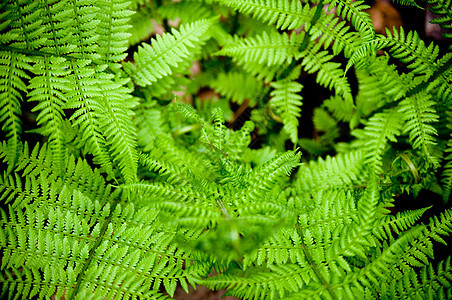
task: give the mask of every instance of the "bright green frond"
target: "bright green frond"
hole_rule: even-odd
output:
[[[216,78],[212,80],[209,84],[213,89],[222,95],[231,99],[241,105],[245,100],[250,100],[250,105],[255,105],[257,98],[262,91],[263,87],[262,83],[253,76],[244,72],[229,72],[227,73],[220,73]]]
[[[311,73],[317,72],[317,77],[316,79],[319,84],[330,89],[334,89],[338,95],[340,95],[347,99],[352,98],[350,86],[344,75],[339,63],[331,62],[333,55],[330,55],[328,51],[320,51],[321,45],[313,42],[309,43],[311,44],[299,55],[303,58],[301,64],[306,72]]]
[[[388,110],[381,113],[378,113],[371,117],[365,127],[363,133],[364,135],[362,141],[365,152],[365,162],[371,170],[378,174],[382,174],[382,157],[389,141],[396,142],[396,136],[400,135],[402,127],[402,124],[397,110]]]
[[[130,94],[130,90],[124,86],[125,82],[115,81],[107,76],[99,78],[99,87],[102,86],[101,98],[99,100],[102,108],[101,112],[104,116],[100,122],[100,126],[108,144],[111,146],[111,155],[117,164],[126,183],[131,183],[137,181],[137,168],[138,160],[136,135],[137,131],[132,121],[133,112],[132,109],[137,105],[136,100]]]
[[[12,147],[12,151],[18,153],[22,129],[20,117],[21,113],[21,103],[23,99],[22,93],[27,93],[27,87],[25,81],[30,78],[25,72],[31,69],[30,62],[31,62],[30,58],[20,53],[4,51],[0,51],[0,119],[1,129],[7,139],[10,140],[10,146]]]
[[[42,133],[49,136],[50,147],[54,152],[54,158],[56,162],[56,166],[62,171],[67,149],[65,149],[65,134],[62,129],[63,119],[65,115],[63,107],[67,99],[65,95],[69,90],[69,80],[63,76],[70,74],[66,70],[68,66],[66,60],[62,58],[60,59],[53,57],[40,57],[35,59],[36,62],[33,67],[32,72],[36,75],[30,81],[28,97],[30,101],[35,101],[39,103],[33,109],[33,111],[38,111],[37,122],[43,129]]]
[[[181,26],[179,30],[173,29],[171,34],[166,32],[152,40],[151,45],[143,43],[134,56],[136,67],[130,64],[125,65],[127,72],[130,73],[134,81],[141,86],[151,85],[159,79],[172,74],[174,70],[184,61],[191,58],[190,52],[195,48],[200,48],[210,36],[207,33],[210,27],[213,23],[212,19],[206,19],[197,21]]]
[[[297,176],[295,187],[298,193],[308,192],[312,190],[341,188],[343,186],[351,185],[360,181],[361,180],[359,175],[363,172],[364,164],[364,156],[362,150],[345,154],[339,154],[334,157],[327,156],[325,160],[321,158],[317,161],[313,161],[306,165],[301,166]]]
[[[429,100],[429,95],[423,94],[418,94],[414,96],[406,98],[399,103],[399,110],[405,122],[403,129],[403,133],[409,133],[410,140],[414,149],[420,148],[425,156],[427,157],[430,162],[437,166],[439,164],[438,157],[435,157],[432,152],[431,147],[436,144],[436,139],[437,131],[432,124],[437,122],[439,118],[434,107],[434,101]]]
[[[387,37],[379,36],[382,41],[388,43],[392,55],[408,65],[407,67],[411,69],[418,74],[423,74],[432,75],[436,65],[435,61],[439,52],[439,48],[432,43],[427,47],[416,32],[410,31],[406,34],[402,27],[400,30],[393,29],[393,32],[386,30]]]
[[[342,50],[345,56],[349,57],[353,54],[355,49],[361,44],[361,38],[357,32],[349,31],[350,27],[346,25],[347,21],[341,21],[339,17],[334,14],[330,14],[325,16],[321,16],[319,21],[315,23],[310,32],[312,36],[311,39],[319,39],[319,41],[326,48],[332,45],[332,49],[334,54],[339,54]]]
[[[100,65],[106,64],[111,70],[115,71],[121,67],[120,61],[124,60],[127,55],[126,51],[130,34],[126,32],[132,27],[128,23],[133,12],[127,9],[129,5],[129,1],[125,0],[103,0],[99,1],[95,1],[95,5],[99,8],[97,19],[101,20],[97,28],[97,33],[99,36],[98,42],[99,48],[97,52],[101,57],[95,62]]]
[[[158,211],[147,208],[138,209],[131,205],[122,205],[117,202],[126,200],[120,193],[112,192],[97,171],[93,172],[85,162],[76,163],[72,160],[67,161],[68,171],[75,174],[64,180],[56,174],[46,173],[41,170],[53,171],[54,163],[43,161],[52,154],[45,149],[36,147],[31,156],[39,159],[36,163],[37,170],[32,171],[27,163],[21,159],[20,164],[24,164],[27,168],[16,170],[16,180],[3,177],[0,201],[10,203],[6,218],[2,219],[0,245],[2,253],[2,293],[7,293],[28,298],[36,295],[40,297],[52,295],[83,299],[87,297],[106,298],[119,296],[146,299],[164,299],[163,294],[155,289],[162,283],[168,293],[172,295],[178,282],[193,283],[195,277],[199,277],[199,272],[205,273],[206,269],[190,267],[193,261],[189,253],[173,247],[174,234],[157,222]],[[111,282],[121,282],[120,286],[111,285]],[[168,276],[172,276],[162,282],[162,276]],[[22,159],[27,159],[27,153],[23,154]]]
[[[233,8],[244,14],[250,14],[256,19],[269,24],[274,24],[279,29],[295,29],[299,28],[311,20],[314,10],[310,9],[309,5],[307,4],[303,6],[300,1],[288,0],[278,0],[274,1],[268,0],[248,0],[244,1],[238,0],[217,0],[222,4]]]
[[[269,66],[276,65],[280,65],[285,62],[289,63],[299,55],[298,50],[301,44],[302,40],[299,35],[295,34],[290,35],[290,37],[285,33],[281,34],[273,31],[269,33],[264,32],[260,35],[243,39],[236,38],[222,48],[223,49],[215,54],[220,55],[227,55],[246,63],[253,62]]]
[[[181,1],[179,2],[173,2],[159,7],[158,12],[161,16],[173,20],[180,19],[181,22],[186,23],[191,22],[202,19],[206,19],[211,18],[216,16],[214,9],[205,3],[193,1]]]
[[[352,25],[356,28],[365,39],[369,39],[373,38],[375,34],[375,30],[372,23],[372,20],[367,12],[363,11],[371,7],[364,4],[364,1],[338,0],[332,0],[329,4],[330,8],[336,7],[337,11],[337,14],[341,16],[342,18],[350,21]]]
[[[298,119],[301,115],[302,97],[299,93],[300,93],[303,87],[301,84],[296,81],[300,73],[300,67],[292,71],[294,75],[292,75],[287,78],[270,83],[274,89],[270,94],[271,97],[270,102],[270,107],[274,110],[276,114],[280,116],[284,125],[284,129],[290,136],[290,138],[295,145],[298,140]]]

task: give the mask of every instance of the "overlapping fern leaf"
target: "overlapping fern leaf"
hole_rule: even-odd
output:
[[[60,177],[52,160],[52,152],[45,143],[42,147],[36,146],[30,154],[26,145],[13,176],[5,175],[1,177],[0,197],[2,205],[8,204],[8,209],[2,212],[0,243],[2,257],[1,274],[2,295],[12,298],[54,297],[70,299],[103,298],[163,299],[167,297],[158,289],[161,284],[171,296],[179,283],[186,289],[196,277],[205,274],[207,265],[199,264],[194,265],[190,253],[174,247],[175,230],[158,222],[158,211],[148,207],[136,208],[133,204],[119,203],[127,200],[127,195],[119,192],[106,183],[97,169],[93,171],[85,161],[71,158],[65,162],[65,177]],[[3,142],[0,157],[4,156],[5,146]],[[191,237],[193,233],[187,233],[187,238]]]
[[[170,224],[177,224],[187,229],[196,229],[204,231],[203,236],[192,244],[195,248],[220,260],[229,259],[250,251],[253,244],[263,238],[262,228],[273,231],[280,226],[281,218],[290,216],[290,212],[284,208],[283,199],[278,193],[281,189],[279,185],[298,163],[299,155],[294,152],[289,152],[275,157],[262,166],[252,169],[248,166],[240,164],[237,160],[250,141],[248,135],[253,128],[248,122],[240,131],[234,132],[224,126],[221,110],[217,109],[213,111],[214,126],[204,122],[189,106],[180,106],[181,111],[190,119],[202,123],[202,133],[199,138],[203,142],[206,153],[190,153],[174,144],[167,144],[173,149],[159,158],[160,164],[152,155],[143,161],[148,169],[159,174],[159,179],[154,182],[143,182],[123,186],[123,190],[130,191],[135,195],[140,195],[138,199],[158,208]],[[209,169],[210,173],[199,171],[204,168]],[[181,164],[181,157],[185,158]]]
[[[276,233],[263,245],[245,257],[241,265],[241,270],[233,269],[227,270],[222,274],[199,282],[213,288],[227,288],[228,294],[249,299],[284,299],[333,298],[360,299],[364,297],[376,298],[391,290],[378,286],[389,278],[392,284],[401,288],[396,292],[402,294],[411,291],[411,287],[397,273],[402,266],[419,266],[414,260],[405,260],[406,251],[425,241],[428,235],[437,237],[437,229],[427,229],[423,226],[406,231],[406,227],[411,227],[425,211],[425,209],[392,216],[384,216],[388,212],[382,207],[387,200],[382,197],[374,179],[369,179],[366,190],[355,194],[340,188],[311,194],[309,201],[300,195],[290,205],[295,205],[294,209],[299,217],[295,227],[284,229]],[[435,224],[442,226],[443,236],[452,231],[447,222],[431,220]],[[442,273],[440,264],[440,276],[445,285],[450,285],[449,269]],[[426,281],[426,289],[440,290],[433,280],[431,285]],[[424,244],[421,249],[428,252],[430,245]],[[421,264],[433,268],[425,259]],[[418,254],[411,252],[413,256],[419,258]],[[445,219],[450,214],[444,214]],[[399,234],[394,234],[393,229]]]
[[[444,201],[448,201],[450,197],[452,189],[452,154],[450,154],[452,151],[452,139],[449,139],[448,143],[447,144],[446,155],[447,153],[446,160],[447,160],[444,166],[444,170],[442,174],[442,182],[443,186],[442,189],[442,194]]]
[[[66,145],[70,142],[64,132],[67,116],[81,134],[80,147],[86,152],[93,154],[96,160],[110,176],[115,177],[111,155],[119,154],[115,159],[125,181],[134,181],[136,176],[137,157],[135,151],[136,139],[131,120],[131,109],[136,104],[130,96],[130,90],[124,87],[128,80],[115,78],[111,71],[117,72],[121,67],[118,62],[124,59],[128,35],[125,31],[128,27],[127,22],[131,12],[126,9],[128,4],[124,1],[48,1],[24,1],[20,3],[7,2],[2,16],[3,26],[1,39],[3,55],[2,65],[9,68],[10,74],[15,74],[2,83],[2,89],[10,95],[1,102],[2,110],[6,109],[11,116],[18,116],[17,112],[22,95],[26,93],[26,100],[36,102],[34,110],[37,114],[37,121],[41,128],[39,132],[48,137],[50,147],[53,151],[53,156],[60,171],[64,170],[63,162],[68,154]],[[17,118],[8,118],[7,126],[3,126],[8,136],[17,136],[19,132]],[[103,117],[113,118],[115,122],[106,124]],[[106,103],[111,107],[104,109],[106,97],[110,97],[111,101]],[[63,109],[75,109],[68,117]],[[28,70],[32,76],[22,71]]]

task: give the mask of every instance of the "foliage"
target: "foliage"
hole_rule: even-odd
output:
[[[432,43],[427,45],[417,32],[404,28],[389,29],[385,35],[376,34],[363,1],[340,0],[303,2],[292,0],[136,1],[114,0],[13,0],[0,3],[0,168],[0,266],[1,298],[20,299],[171,299],[178,285],[184,289],[200,284],[245,299],[406,299],[452,298],[450,257],[440,252],[450,240],[452,221],[450,203],[452,184],[452,53]],[[451,24],[450,1],[427,1],[430,10],[442,16],[432,21],[447,29]],[[309,116],[301,107],[313,107],[313,133],[309,133],[300,120]],[[327,95],[318,104],[306,90],[323,89]],[[404,209],[403,198],[421,205]],[[419,6],[413,1],[398,1],[405,5]],[[443,201],[425,201],[424,195]]]

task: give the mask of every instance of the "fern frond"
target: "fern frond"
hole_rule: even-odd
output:
[[[415,0],[396,0],[395,2],[399,3],[403,5],[408,5],[416,7],[421,8],[416,2]]]
[[[100,102],[102,109],[102,113],[106,116],[101,121],[100,126],[107,142],[110,146],[111,155],[116,163],[117,163],[125,182],[129,183],[137,181],[137,164],[138,159],[136,133],[137,131],[132,120],[133,113],[132,108],[136,107],[136,99],[130,95],[131,90],[124,86],[128,80],[118,79],[116,81],[109,76],[100,77],[105,74],[100,74],[99,82],[102,86]]]
[[[88,65],[86,61],[77,61],[77,63],[70,61],[70,68],[74,74],[66,77],[74,88],[67,93],[68,100],[64,108],[69,108],[76,109],[69,119],[74,127],[80,128],[80,142],[83,146],[85,151],[94,155],[96,162],[100,164],[111,177],[114,178],[113,165],[107,147],[107,142],[105,138],[102,134],[101,122],[103,109],[101,100],[102,94],[98,81],[95,77],[95,71]]]
[[[342,21],[334,14],[325,15],[320,16],[319,21],[313,25],[310,31],[311,39],[318,39],[318,42],[326,48],[331,46],[333,53],[336,55],[343,51],[346,58],[351,56],[356,48],[360,45],[361,41],[359,33],[349,30],[351,28],[346,25],[346,21]]]
[[[234,0],[217,0],[222,4],[237,10],[244,14],[251,15],[256,19],[268,24],[274,24],[277,28],[282,30],[286,29],[290,30],[300,28],[305,24],[309,23],[314,13],[315,9],[310,9],[309,5],[307,4],[303,6],[300,2],[291,0],[278,0],[274,1],[268,0],[248,0],[244,1]]]
[[[286,63],[279,65],[268,66],[260,64],[255,62],[245,62],[240,59],[237,59],[236,62],[237,65],[243,68],[244,71],[256,77],[256,79],[265,81],[263,83],[269,83],[275,79],[273,78],[277,78],[280,73],[282,69],[286,69],[290,65]]]
[[[450,140],[447,143],[445,152],[450,154],[445,157],[446,161],[443,168],[444,168],[441,181],[443,185],[442,187],[442,191],[443,201],[448,202],[452,189],[452,153],[451,155],[452,149],[452,139],[448,139]],[[449,115],[448,119],[452,118],[451,117],[449,111]]]
[[[120,61],[124,60],[128,54],[126,52],[128,44],[128,40],[131,34],[127,32],[131,27],[128,23],[133,12],[127,9],[129,4],[128,0],[103,0],[94,2],[99,9],[97,19],[101,21],[97,27],[97,33],[99,36],[98,42],[99,48],[97,52],[101,57],[95,62],[99,65],[106,64],[113,72],[122,67],[121,66]]]
[[[366,287],[372,289],[374,286],[379,284],[379,278],[385,278],[385,275],[389,277],[394,269],[394,264],[398,262],[398,258],[403,253],[405,248],[421,233],[421,227],[415,227],[407,232],[390,245],[386,245],[376,256],[371,262],[367,263],[364,267],[346,275],[340,282],[336,283],[332,286],[333,291],[346,295],[350,298],[354,298],[352,287],[355,287],[359,291],[363,292],[365,286]]]
[[[5,22],[1,25],[3,30],[8,28],[9,30],[1,34],[0,38],[1,44],[8,44],[13,48],[32,50],[39,49],[44,44],[46,39],[43,34],[46,28],[42,24],[42,20],[38,17],[42,12],[40,2],[30,2],[20,3],[21,5],[13,1],[9,1],[7,2],[3,2],[4,5],[1,16]]]
[[[364,129],[365,140],[362,141],[365,143],[365,161],[371,169],[378,174],[383,173],[382,164],[383,166],[382,157],[389,141],[396,142],[396,136],[400,135],[402,127],[401,121],[396,110],[387,110],[383,112],[375,114],[374,116],[370,118]]]
[[[409,65],[407,67],[413,70],[414,73],[432,75],[436,65],[435,61],[439,52],[439,48],[432,43],[427,48],[425,44],[416,32],[411,31],[406,34],[402,27],[398,30],[394,28],[392,32],[388,29],[386,29],[386,33],[387,37],[379,36],[383,42],[387,42],[391,52],[394,57]]]
[[[371,20],[370,16],[367,12],[363,11],[371,7],[364,4],[364,1],[338,0],[332,0],[329,4],[330,8],[337,7],[337,12],[342,18],[350,21],[352,25],[356,28],[365,39],[369,39],[373,38],[375,34],[375,30]]]
[[[399,110],[402,115],[405,122],[403,129],[403,133],[409,133],[410,140],[414,149],[421,148],[423,153],[432,164],[438,166],[439,162],[439,158],[434,156],[430,147],[436,144],[436,140],[437,130],[430,124],[437,122],[439,118],[434,107],[434,102],[430,100],[428,95],[424,94],[418,94],[414,96],[406,98],[399,103]]]
[[[301,166],[297,174],[295,185],[296,192],[300,194],[310,191],[317,191],[323,189],[333,189],[361,182],[360,175],[363,171],[364,165],[364,153],[361,151],[356,151],[345,154],[339,154],[334,157],[327,156],[325,160],[321,158],[317,161],[312,161],[307,165]]]
[[[433,245],[433,241],[447,245],[442,236],[449,236],[452,231],[452,211],[449,209],[440,214],[439,217],[435,216],[431,218],[429,223],[427,226],[423,227],[421,233],[405,250],[398,260],[397,264],[399,268],[406,271],[412,266],[417,267],[428,265],[428,260],[434,258]]]
[[[143,43],[134,56],[136,67],[129,63],[124,65],[126,70],[138,85],[143,86],[151,85],[159,79],[167,76],[173,73],[174,69],[186,60],[190,58],[190,50],[201,47],[209,37],[207,33],[214,21],[211,19],[209,20],[201,20],[181,26],[179,30],[173,29],[171,34],[165,32],[162,36],[158,36],[152,40],[151,45]]]
[[[344,97],[345,99],[352,98],[351,91],[349,84],[345,77],[342,69],[340,69],[340,64],[330,61],[333,56],[328,53],[328,51],[319,51],[321,46],[322,45],[312,42],[302,52],[300,56],[303,57],[301,64],[306,72],[311,73],[318,72],[316,80],[319,84],[328,88],[333,89],[340,95]]]
[[[270,105],[281,118],[284,125],[284,129],[290,136],[291,141],[295,144],[297,144],[298,138],[298,119],[301,115],[302,98],[299,94],[303,87],[297,80],[301,70],[301,66],[292,71],[287,78],[270,83],[274,89],[270,94],[271,98],[270,101]]]
[[[238,297],[249,299],[282,299],[287,293],[296,291],[304,288],[310,277],[309,268],[305,269],[295,264],[286,264],[281,266],[271,265],[269,268],[259,272],[249,274],[246,278],[234,275],[221,275],[207,279],[199,280],[198,283],[211,288],[220,289],[227,289],[229,294]]]
[[[249,190],[241,190],[237,196],[239,201],[239,198],[256,200],[261,198],[274,187],[275,183],[279,181],[284,175],[286,176],[290,175],[292,169],[299,165],[299,162],[301,153],[293,151],[289,151],[275,158],[265,164],[254,169],[248,180]]]
[[[216,78],[210,81],[209,86],[222,95],[226,97],[231,99],[241,105],[245,100],[249,100],[251,106],[255,105],[257,99],[263,90],[264,87],[260,81],[259,81],[253,76],[244,72],[233,72],[223,73],[223,72],[218,74]]]
[[[427,91],[436,92],[437,98],[442,100],[448,105],[451,103],[452,99],[452,53],[447,53],[437,61],[437,67],[436,74],[431,78],[426,90]]]
[[[179,18],[182,23],[187,23],[202,19],[208,19],[216,16],[218,14],[206,3],[202,3],[194,1],[183,1],[179,2],[174,2],[169,4],[163,5],[158,8],[158,12],[162,17],[175,20]]]
[[[126,200],[125,196],[108,188],[99,173],[92,171],[85,162],[76,163],[70,159],[66,165],[75,173],[64,180],[55,173],[55,167],[47,153],[52,154],[44,147],[40,149],[36,147],[30,157],[38,159],[33,170],[26,161],[19,161],[26,168],[16,170],[16,179],[2,178],[2,187],[0,191],[0,202],[10,201],[9,212],[2,211],[2,217],[0,233],[0,247],[2,254],[2,294],[8,293],[27,298],[37,295],[41,297],[60,296],[82,299],[86,298],[133,297],[143,299],[162,299],[166,297],[157,289],[162,283],[168,293],[172,295],[178,282],[187,288],[187,282],[193,285],[195,278],[205,274],[208,266],[191,268],[193,261],[188,252],[174,248],[174,234],[171,228],[166,228],[156,221],[159,212],[148,208],[137,209],[132,205],[122,205],[117,202]],[[120,285],[112,285],[111,282],[120,282]],[[28,155],[23,156],[26,160]]]
[[[452,276],[452,268],[450,264],[451,257],[450,256],[444,261],[440,261],[435,272],[434,267],[430,264],[422,268],[419,273],[413,269],[409,270],[406,276],[408,282],[393,281],[388,283],[388,289],[387,294],[382,294],[390,298],[398,298],[396,297],[411,299],[416,298],[420,299],[425,298],[447,299],[450,295]]]
[[[44,126],[42,133],[49,136],[50,147],[53,150],[57,168],[61,171],[64,169],[63,162],[67,155],[65,147],[65,133],[62,131],[64,114],[63,107],[67,99],[65,94],[70,90],[68,86],[69,80],[63,76],[68,75],[70,71],[65,71],[68,67],[66,60],[62,58],[48,57],[37,57],[32,70],[36,76],[30,80],[29,91],[28,95],[30,101],[35,101],[39,102],[33,109],[33,111],[39,111],[37,118],[38,125]]]
[[[0,51],[0,124],[2,124],[1,129],[4,133],[4,137],[10,141],[10,145],[12,149],[12,153],[18,153],[19,149],[20,138],[22,131],[21,121],[20,119],[21,111],[20,107],[23,100],[22,93],[27,93],[27,87],[24,81],[31,78],[24,72],[31,70],[31,59],[24,55],[16,52]]]
[[[434,14],[439,16],[429,21],[429,22],[433,24],[439,24],[443,28],[447,29],[452,27],[452,1],[448,0],[444,1],[432,0],[428,0],[427,3],[429,3],[428,9]],[[443,33],[443,37],[448,38],[452,38],[451,32],[447,32]],[[452,46],[449,46],[449,50],[452,49]]]
[[[352,99],[344,100],[342,97],[338,96],[333,96],[323,102],[324,105],[333,115],[337,120],[342,121],[349,121],[353,118],[356,113],[356,107]]]
[[[390,215],[389,216],[385,216],[383,220],[378,226],[373,229],[373,233],[377,238],[381,240],[386,239],[394,234],[399,234],[414,225],[417,220],[429,209],[429,207],[415,210],[400,212],[394,216]]]
[[[289,63],[299,55],[298,50],[302,41],[303,35],[292,34],[290,37],[284,32],[281,34],[275,31],[271,31],[270,33],[264,32],[260,35],[243,39],[239,39],[237,36],[216,53],[216,55],[227,55],[246,63],[250,62],[254,62],[258,64],[263,64],[269,66],[276,65],[280,65],[283,63]]]

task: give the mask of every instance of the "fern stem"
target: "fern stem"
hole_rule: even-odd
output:
[[[297,227],[297,232],[300,236],[301,248],[306,259],[308,263],[311,267],[314,273],[317,277],[322,285],[323,285],[330,295],[332,300],[337,300],[338,298],[334,292],[332,287],[324,277],[321,273],[309,252],[307,248],[307,246],[304,242],[305,237],[301,229]]]

